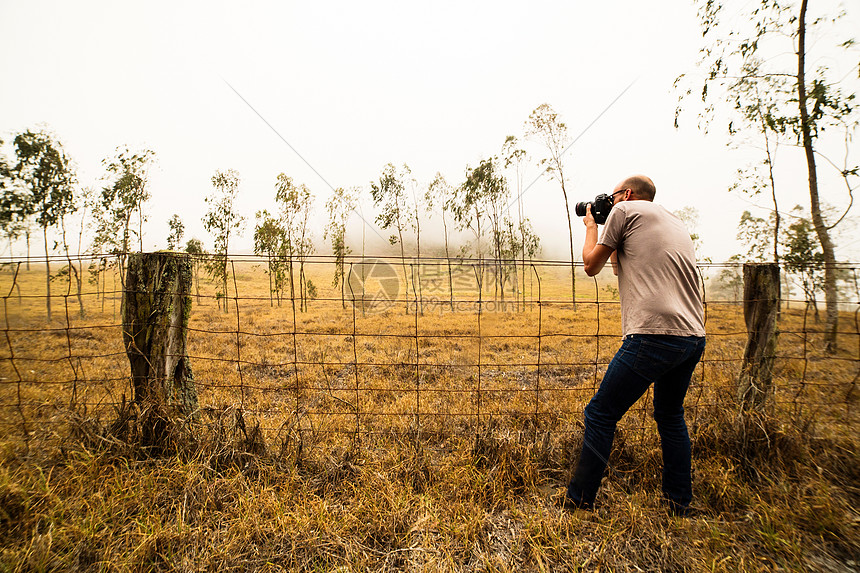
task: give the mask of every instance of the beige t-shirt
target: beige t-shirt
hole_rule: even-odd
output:
[[[687,336],[705,336],[702,299],[699,291],[694,246],[689,233],[680,219],[661,206],[645,200],[623,201],[614,206],[608,217],[599,243],[617,251],[618,277],[622,314],[622,335],[649,334]]]

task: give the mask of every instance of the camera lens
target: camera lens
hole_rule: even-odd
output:
[[[575,214],[580,217],[584,217],[586,215],[588,202],[578,202],[575,206]]]

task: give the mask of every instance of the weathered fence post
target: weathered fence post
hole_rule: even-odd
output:
[[[773,369],[778,335],[776,326],[780,297],[780,281],[779,266],[774,263],[764,263],[758,264],[746,263],[743,268],[744,290],[744,314],[748,335],[740,378],[738,384],[738,397],[743,409],[762,408],[772,388]]]
[[[123,339],[131,366],[135,403],[142,409],[155,406],[163,415],[178,415],[190,421],[196,420],[198,415],[198,400],[187,350],[187,329],[191,308],[192,270],[190,257],[183,254],[163,251],[154,253],[137,253],[129,256],[123,303]]]

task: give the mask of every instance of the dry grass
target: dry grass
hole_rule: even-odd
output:
[[[189,349],[203,409],[203,424],[190,436],[179,426],[156,452],[135,442],[135,416],[129,416],[127,366],[112,300],[86,296],[87,317],[78,319],[75,297],[55,299],[53,330],[45,331],[41,277],[36,269],[17,278],[25,298],[19,300],[7,270],[0,278],[9,335],[0,368],[0,571],[84,570],[103,571],[217,570],[386,571],[856,571],[860,557],[860,479],[856,384],[858,339],[853,316],[845,315],[840,356],[822,356],[813,318],[794,308],[783,313],[775,395],[769,412],[740,416],[733,391],[746,337],[738,305],[709,302],[707,362],[697,372],[687,403],[694,450],[694,489],[702,515],[687,519],[670,516],[659,503],[660,453],[646,399],[622,423],[596,513],[565,513],[558,505],[581,439],[581,413],[618,343],[618,304],[594,305],[595,283],[580,279],[583,301],[575,310],[560,302],[569,283],[561,269],[541,269],[541,301],[522,312],[475,312],[476,292],[459,292],[460,312],[429,306],[422,317],[404,313],[402,306],[363,315],[332,300],[313,301],[309,312],[293,314],[290,304],[270,307],[265,276],[252,265],[237,265],[239,312],[219,313],[213,298],[203,299],[192,315]],[[325,267],[310,270],[323,298],[336,298]],[[611,295],[596,284],[601,300]]]

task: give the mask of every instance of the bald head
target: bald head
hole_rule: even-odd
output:
[[[624,180],[616,189],[631,189],[633,196],[637,199],[642,200],[653,201],[656,193],[656,188],[653,182],[649,177],[642,175],[634,175]]]

